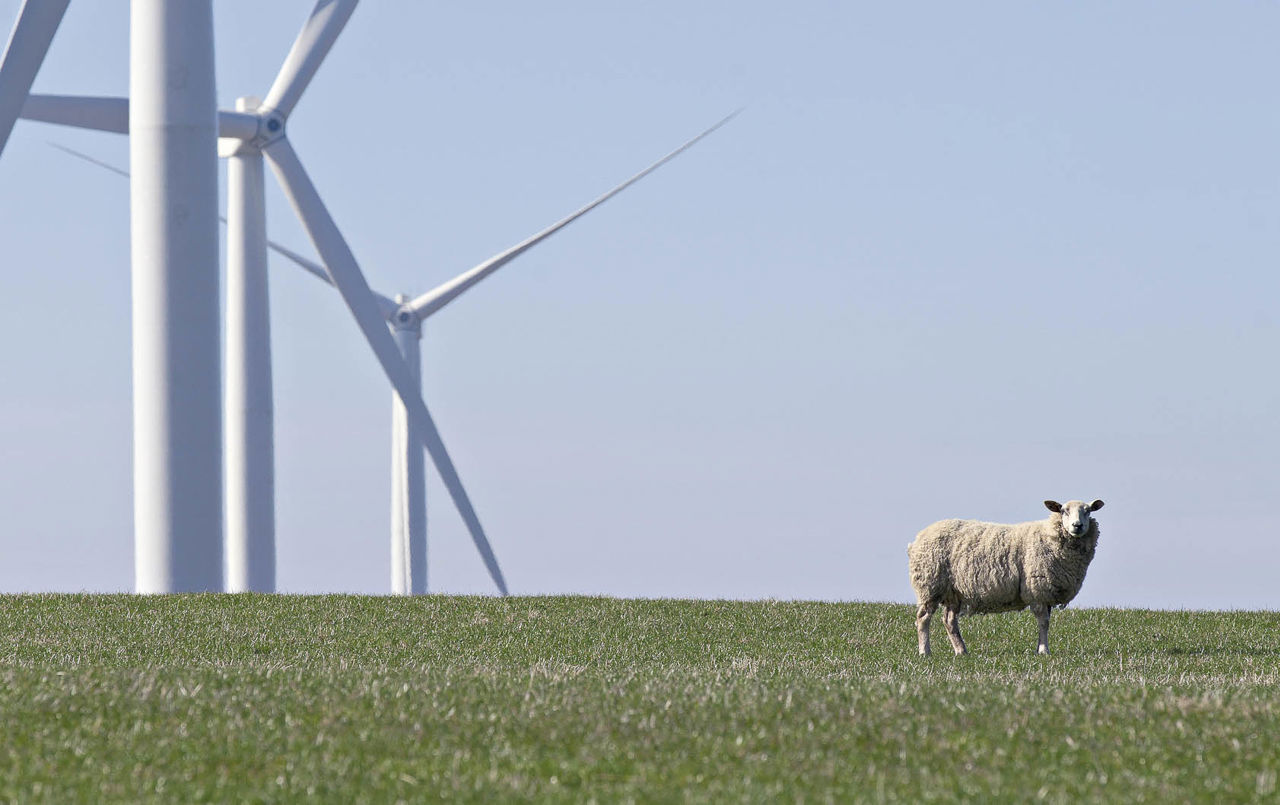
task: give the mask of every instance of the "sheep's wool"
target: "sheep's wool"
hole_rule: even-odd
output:
[[[1078,594],[1096,549],[1099,531],[1096,519],[1091,519],[1087,532],[1074,538],[1063,529],[1061,513],[1055,513],[1045,520],[1014,524],[1003,524],[954,519],[939,521],[922,530],[908,547],[910,580],[921,603],[934,602],[967,613],[987,613],[1019,610],[1032,605],[1065,606]]]

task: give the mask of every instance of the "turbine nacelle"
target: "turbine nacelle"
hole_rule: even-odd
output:
[[[221,158],[259,154],[268,139],[262,135],[264,121],[258,111],[262,100],[255,96],[246,96],[237,99],[235,112],[219,111],[219,130],[218,153]],[[233,135],[243,128],[248,133],[250,119],[256,118],[252,136],[246,137]]]
[[[278,110],[262,107],[262,100],[252,96],[238,98],[235,112],[219,110],[219,155],[225,157],[249,153],[261,153],[277,141],[286,138],[286,116]]]

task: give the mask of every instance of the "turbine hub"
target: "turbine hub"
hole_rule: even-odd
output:
[[[285,136],[286,122],[285,116],[276,110],[267,109],[260,111],[258,132],[251,142],[257,149],[262,149]]]
[[[407,305],[404,305],[390,316],[389,323],[393,330],[409,332],[420,334],[422,321],[418,314]],[[403,301],[400,297],[396,301]]]

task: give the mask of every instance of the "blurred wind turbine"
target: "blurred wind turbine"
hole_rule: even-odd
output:
[[[25,0],[0,61],[0,153],[2,153],[7,140],[27,98],[32,85],[68,5],[69,0]]]
[[[380,294],[374,295],[416,389],[421,394],[420,347],[422,323],[486,277],[684,152],[738,114],[734,112],[617,186],[562,219],[426,293],[412,299],[400,294],[393,300]],[[412,595],[427,593],[427,553],[425,471],[422,452],[416,447],[421,438],[399,394],[393,394],[391,537],[391,587],[393,594]],[[234,325],[230,309],[228,313],[228,421],[231,417],[233,362],[241,355],[246,364],[265,363],[268,395],[270,372],[269,334],[264,331],[262,338],[246,338],[242,349],[231,348],[232,333],[244,330]],[[326,282],[330,281],[323,267],[266,238],[264,221],[260,242]],[[67,147],[54,144],[59,149],[127,177],[128,172]],[[236,287],[230,263],[234,253],[234,231],[229,224],[229,296]],[[271,441],[271,422],[267,419],[247,428]],[[250,577],[260,567],[265,551],[246,556]],[[258,299],[266,300],[265,269],[260,272],[262,286]],[[235,482],[228,467],[229,500]],[[257,411],[270,410],[270,399]],[[236,550],[228,544],[229,558]]]
[[[393,397],[392,466],[392,518],[391,551],[392,591],[396,594],[423,594],[427,592],[427,552],[425,478],[421,452],[412,448],[420,438],[416,431],[417,426],[400,397]],[[544,240],[646,176],[729,121],[735,112],[693,138],[632,177],[564,218],[430,291],[412,299],[402,294],[396,297],[397,309],[387,312],[386,320],[416,390],[421,390],[420,349],[423,322],[485,278]]]

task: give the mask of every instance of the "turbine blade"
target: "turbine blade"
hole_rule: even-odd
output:
[[[128,98],[49,95],[31,94],[27,99],[20,114],[23,119],[115,133],[127,134],[129,130],[129,103]]]
[[[268,247],[326,283],[332,285],[332,281],[324,267],[285,247],[268,240]]]
[[[26,101],[32,85],[70,0],[25,0],[0,60],[0,154]]]
[[[321,265],[280,244],[269,240],[268,247],[279,254],[328,284],[334,284],[325,268]],[[400,305],[390,298],[375,291],[370,290],[385,321],[400,309]]]
[[[55,142],[49,141],[48,144],[53,147],[68,154],[96,165],[123,177],[129,178],[130,174],[128,171],[84,153]],[[221,219],[225,222],[225,218]]]
[[[467,290],[498,269],[593,209],[599,206],[671,160],[737,116],[741,110],[737,110],[627,180],[566,217],[530,237],[430,291],[416,298],[409,303],[410,308],[422,318],[432,315]]]
[[[286,117],[290,114],[354,10],[358,0],[318,0],[309,18],[296,39],[262,105],[260,110],[275,110]]]
[[[327,271],[321,265],[274,241],[268,240],[267,244],[269,248],[302,268],[327,284],[333,285]],[[130,177],[130,172],[84,153],[55,142],[48,142],[49,145],[68,154],[103,168],[126,178]],[[400,307],[394,300],[381,294],[374,292],[375,298],[386,319],[394,314]],[[219,214],[219,219],[225,224],[227,220],[225,216]]]
[[[129,133],[129,102],[127,98],[111,97],[45,95],[28,95],[19,116],[23,119],[115,133],[125,134]],[[217,112],[219,136],[243,140],[250,139],[257,133],[259,120],[256,116],[232,111],[221,110]]]
[[[487,538],[431,416],[416,387],[365,279],[350,249],[286,138],[282,138],[267,146],[265,153],[292,204],[324,262],[333,283],[342,296],[396,392],[404,404],[409,420],[422,436],[424,446],[434,463],[494,581],[503,595],[507,594],[506,584]]]

